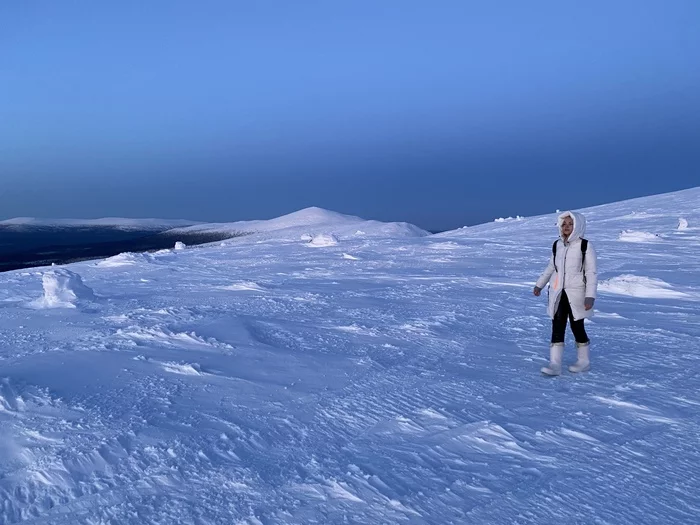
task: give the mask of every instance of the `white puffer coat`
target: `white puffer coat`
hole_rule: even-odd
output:
[[[585,217],[579,213],[568,211],[559,215],[558,222],[560,238],[557,242],[556,259],[551,254],[549,264],[536,283],[537,288],[544,289],[548,282],[550,286],[549,292],[548,313],[552,319],[558,308],[562,290],[565,290],[569,300],[574,320],[588,318],[593,315],[593,309],[586,311],[584,305],[586,297],[596,298],[597,290],[597,268],[596,253],[592,243],[588,242],[584,269],[583,256],[581,249],[581,238],[585,235],[586,224]],[[573,220],[573,231],[566,243],[561,236],[561,226],[566,216],[571,216]]]

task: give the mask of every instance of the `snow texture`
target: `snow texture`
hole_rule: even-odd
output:
[[[535,299],[531,286],[548,261],[556,231],[556,215],[485,224],[430,236],[413,228],[352,219],[320,210],[256,224],[257,233],[175,253],[171,250],[142,257],[127,254],[106,260],[0,274],[0,524],[70,525],[259,524],[271,525],[332,524],[697,524],[700,513],[700,384],[700,230],[677,231],[679,215],[696,225],[700,219],[700,188],[582,210],[588,220],[587,236],[597,249],[601,284],[595,320],[590,323],[592,371],[545,379],[538,371],[547,358],[550,325],[543,296]],[[334,233],[341,245],[309,250],[300,235]],[[77,306],[92,296],[82,279],[100,296],[86,308],[35,309],[30,303],[43,292],[45,303]],[[662,235],[663,243],[627,243],[618,237],[625,229]],[[571,335],[567,334],[566,365],[576,359]]]

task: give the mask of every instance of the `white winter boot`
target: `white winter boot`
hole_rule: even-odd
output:
[[[590,342],[586,343],[576,343],[577,349],[577,361],[573,364],[569,366],[569,371],[574,373],[585,372],[590,370],[590,356],[589,352],[590,348]]]
[[[544,367],[542,367],[541,372],[546,375],[553,376],[557,376],[561,374],[563,351],[564,353],[564,343],[553,343],[550,347],[550,361],[548,365]]]

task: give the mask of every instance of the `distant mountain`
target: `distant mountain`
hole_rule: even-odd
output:
[[[176,232],[207,232],[256,234],[260,237],[267,238],[282,238],[295,239],[302,234],[330,233],[340,236],[346,236],[363,235],[371,237],[421,237],[430,235],[430,233],[412,224],[403,222],[384,222],[364,219],[356,216],[347,215],[317,207],[310,207],[282,216],[267,220],[239,221],[238,222],[201,224],[184,228],[177,228]]]
[[[256,239],[286,239],[297,240],[302,236],[331,235],[343,238],[362,236],[373,237],[422,237],[430,234],[412,224],[397,222],[388,223],[368,220],[315,207],[311,207],[269,220],[240,221],[229,223],[200,223],[182,220],[108,218],[96,219],[54,219],[16,218],[0,222],[0,271],[73,262],[80,260],[108,257],[127,252],[144,252],[174,247],[174,242],[181,241],[188,245],[195,245],[252,235]]]
[[[0,221],[0,228],[14,228],[37,227],[47,228],[88,227],[111,228],[123,230],[156,230],[160,231],[173,228],[191,226],[199,223],[195,221],[146,218],[142,219],[120,218],[80,219],[49,219],[25,217],[19,217],[7,220]]]

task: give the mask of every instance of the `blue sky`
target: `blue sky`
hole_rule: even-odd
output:
[[[700,3],[695,0],[589,2],[329,1],[271,2],[206,1],[76,2],[4,2],[0,4],[0,218],[19,216],[92,218],[106,216],[181,218],[220,221],[273,217],[311,205],[382,220],[405,220],[430,229],[454,228],[507,215],[532,215],[700,185]]]

